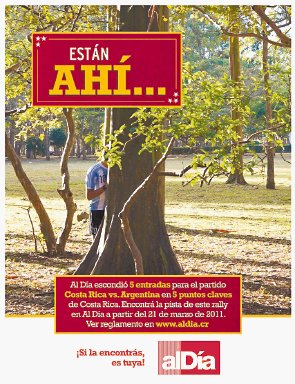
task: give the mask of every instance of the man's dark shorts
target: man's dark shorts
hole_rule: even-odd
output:
[[[104,215],[104,210],[94,210],[90,211],[90,222],[89,220],[90,228],[90,234],[95,235],[96,235],[97,232],[102,222]]]

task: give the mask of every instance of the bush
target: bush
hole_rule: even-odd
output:
[[[186,155],[196,153],[196,149],[195,148],[187,147],[175,147],[171,149],[171,154],[176,155]]]
[[[171,153],[173,155],[186,155],[199,153],[203,153],[203,150],[207,152],[210,152],[215,149],[221,149],[217,147],[212,147],[204,146],[202,147],[176,147],[172,148]],[[253,151],[257,153],[264,153],[265,149],[263,145],[259,144],[260,145],[254,144],[256,145],[249,145],[248,147],[250,151]],[[286,153],[290,153],[291,151],[291,144],[287,144],[289,145],[284,145],[284,147],[283,148],[279,147],[276,148],[276,153],[282,153],[280,152]],[[249,151],[245,150],[246,154]]]
[[[63,128],[51,128],[49,132],[49,138],[52,144],[53,145],[60,148],[64,146],[66,142],[67,136]]]
[[[281,149],[283,148],[277,148],[276,152],[280,153],[282,152],[287,153],[291,153],[291,144],[284,145],[284,150]]]
[[[284,145],[282,149],[282,147],[276,147],[275,153],[291,153],[291,144],[286,144],[288,145]],[[257,153],[264,153],[265,151],[265,149],[263,145],[249,145],[249,149]]]
[[[37,155],[42,156],[46,155],[45,154],[45,147],[43,142],[39,137],[33,136],[29,136],[26,141],[26,149],[28,157],[32,154],[35,159]]]

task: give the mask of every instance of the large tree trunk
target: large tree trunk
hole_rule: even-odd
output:
[[[266,112],[266,126],[269,131],[272,131],[272,119],[273,115],[271,103],[271,97],[269,77],[269,69],[268,60],[269,50],[269,46],[267,41],[263,40],[263,52],[262,63],[264,83],[265,100]],[[273,140],[268,138],[266,145],[267,163],[267,176],[266,189],[275,189],[275,181],[274,166],[275,146]]]
[[[63,255],[65,248],[72,226],[73,218],[77,208],[73,198],[73,195],[70,189],[70,176],[68,168],[68,160],[75,143],[75,127],[72,115],[72,109],[64,109],[64,114],[66,118],[68,134],[66,143],[63,152],[60,165],[61,170],[62,182],[62,189],[58,189],[57,191],[64,201],[66,206],[66,217],[63,228],[57,239],[57,250],[58,254]]]
[[[139,137],[129,140],[128,134],[131,122],[130,118],[135,110],[126,108],[113,108],[111,122],[111,130],[114,132],[126,123],[126,133],[119,139],[125,143],[122,160],[122,170],[117,165],[109,170],[109,186],[107,194],[107,206],[103,226],[97,235],[87,254],[78,268],[75,274],[135,274],[135,267],[132,255],[127,245],[121,226],[119,215],[125,203],[134,191],[152,172],[154,164],[152,155],[144,151],[139,157],[138,153],[145,138]],[[172,250],[165,225],[162,205],[163,201],[160,191],[163,190],[160,178],[156,177],[147,189],[142,191],[130,209],[128,217],[133,238],[141,254],[143,263],[143,270],[145,274],[179,274],[183,273]],[[121,6],[120,14],[121,30],[128,31],[147,31],[149,23],[148,12],[149,6],[132,6]]]
[[[19,181],[23,187],[27,195],[29,200],[35,209],[40,221],[40,229],[45,241],[48,253],[52,255],[56,253],[56,242],[54,233],[51,222],[47,213],[43,205],[35,188],[27,176],[22,166],[21,162],[13,148],[10,143],[5,132],[5,145],[6,153],[14,169],[16,175]]]
[[[240,42],[238,36],[230,36],[230,72],[231,78],[238,93],[240,88],[241,74],[240,51]],[[243,150],[241,145],[237,142],[233,142],[233,147],[236,153],[234,160],[234,173],[230,175],[227,181],[228,184],[246,184],[243,174]],[[243,126],[241,122],[241,115],[236,106],[233,106],[231,111],[232,119],[235,123],[235,130],[238,137],[238,141],[243,141]],[[229,13],[229,20],[230,24],[231,32],[235,33],[239,32],[238,20],[239,14],[239,6],[231,6]]]

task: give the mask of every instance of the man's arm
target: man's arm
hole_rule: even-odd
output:
[[[93,189],[87,189],[86,192],[86,196],[88,200],[91,200],[99,196],[107,189],[107,185],[104,185],[104,186],[95,190]]]

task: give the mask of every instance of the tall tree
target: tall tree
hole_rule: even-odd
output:
[[[131,117],[136,110],[128,108],[113,108],[111,119],[111,129],[114,134],[124,124],[126,128],[120,136],[120,141],[124,143],[121,170],[117,165],[111,168],[109,174],[109,183],[106,212],[103,225],[96,237],[90,249],[78,268],[75,274],[132,274],[136,272],[134,256],[127,244],[121,226],[119,215],[128,199],[152,172],[155,162],[152,155],[145,151],[138,155],[145,137],[136,136],[130,140],[129,134],[131,125],[135,120]],[[160,190],[162,188],[158,177],[154,177],[152,181],[141,192],[129,211],[128,217],[131,231],[135,243],[141,254],[144,274],[181,274],[182,270],[173,252],[165,226]],[[149,6],[120,6],[120,31],[141,31],[154,30],[157,26],[157,16]],[[149,18],[149,10],[152,11]]]
[[[275,142],[271,139],[272,135],[272,122],[273,114],[271,102],[271,90],[270,86],[269,63],[268,65],[269,57],[269,44],[267,40],[263,40],[262,63],[263,78],[264,82],[265,104],[265,110],[266,128],[269,132],[266,145],[267,165],[267,176],[266,189],[275,189],[275,180],[274,165],[275,147]]]
[[[240,100],[241,86],[241,72],[240,49],[240,43],[238,34],[239,32],[239,6],[229,6],[229,24],[233,35],[229,37],[230,43],[230,49],[229,62],[231,79],[236,90],[237,100],[238,102]],[[227,181],[228,184],[236,183],[239,184],[246,184],[243,173],[243,148],[240,143],[243,139],[243,125],[239,108],[239,103],[234,103],[231,110],[232,119],[236,135],[236,139],[233,143],[234,159],[234,172],[229,177]]]

